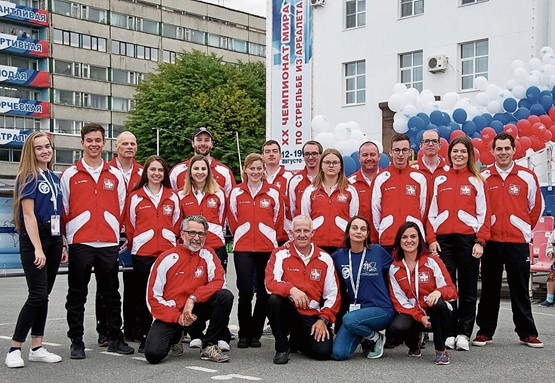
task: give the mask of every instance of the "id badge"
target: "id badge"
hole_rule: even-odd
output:
[[[60,224],[60,216],[58,215],[52,215],[51,218],[51,235],[54,236],[59,236],[61,235]]]
[[[360,304],[350,304],[349,307],[349,312],[351,312],[361,309]]]

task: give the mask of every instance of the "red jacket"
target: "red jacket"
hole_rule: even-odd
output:
[[[242,252],[271,252],[277,245],[277,228],[283,227],[284,216],[283,207],[279,190],[274,186],[263,180],[261,189],[253,198],[247,185],[246,181],[232,189],[229,199],[228,222],[230,229],[234,236],[234,250]]]
[[[126,184],[120,171],[104,160],[98,183],[93,179],[80,160],[65,170],[61,178],[60,183],[63,199],[63,206],[62,221],[65,228],[65,234],[69,244],[100,242],[114,244],[118,244],[123,221],[124,208],[126,195]]]
[[[290,180],[293,178],[293,173],[287,171],[283,165],[281,165],[276,173],[272,175],[267,177],[267,182],[277,187],[280,191],[282,197],[282,201],[284,208],[284,224],[282,228],[278,228],[277,241],[284,241],[289,240],[288,233],[291,229],[291,218],[289,205],[288,190]]]
[[[314,185],[310,185],[304,192],[301,203],[301,214],[310,217],[313,221],[314,235],[312,239],[314,243],[321,247],[327,246],[336,247],[342,247],[344,240],[344,233],[350,218],[358,214],[359,204],[358,195],[355,188],[351,185],[348,185],[345,191],[341,192],[338,187],[329,196],[322,186],[317,190]]]
[[[231,171],[230,168],[213,158],[210,158],[210,167],[213,177],[223,190],[227,198],[232,188],[236,185],[235,180]],[[178,192],[182,190],[184,185],[187,168],[191,159],[189,159],[176,165],[171,170],[169,176],[171,185],[174,191]]]
[[[202,215],[208,221],[209,227],[205,244],[215,249],[225,245],[224,232],[224,225],[226,210],[226,201],[223,191],[219,190],[214,194],[205,194],[200,203],[192,192],[185,197],[182,190],[179,193],[181,214],[182,218],[193,215]]]
[[[371,180],[368,180],[363,174],[361,169],[350,176],[348,180],[352,186],[356,189],[359,199],[359,210],[358,214],[362,216],[367,219],[369,224],[372,222],[371,207]]]
[[[288,248],[280,247],[275,249],[272,253],[265,271],[265,279],[266,287],[269,293],[289,298],[291,288],[296,287],[305,293],[309,300],[309,309],[297,309],[300,314],[310,316],[318,315],[327,319],[330,323],[334,323],[341,304],[341,299],[339,291],[339,285],[333,261],[329,254],[312,244],[312,255],[307,265],[302,260],[293,244]]]
[[[521,243],[530,243],[532,229],[535,227],[544,208],[544,203],[537,177],[533,171],[519,165],[515,164],[505,180],[500,176],[495,165],[490,166],[482,173],[487,182],[487,186],[490,200],[491,222],[491,241]]]
[[[442,157],[438,157],[439,159],[439,163],[437,167],[432,174],[431,170],[423,163],[423,157],[419,157],[417,163],[410,166],[413,168],[419,170],[424,174],[427,180],[428,204],[432,197],[434,181],[438,176],[446,173],[450,168],[446,162]]]
[[[157,256],[164,251],[173,247],[176,245],[180,230],[180,217],[179,200],[176,194],[173,190],[167,188],[163,188],[162,195],[157,208],[146,192],[144,187],[134,191],[128,196],[126,208],[126,218],[125,223],[128,246],[132,254],[139,256]]]
[[[430,244],[436,240],[436,235],[453,234],[476,234],[477,241],[489,241],[490,233],[489,199],[486,190],[485,182],[477,178],[466,168],[459,170],[451,169],[443,175],[439,176],[435,179],[433,194],[429,210],[427,224],[427,240]]]
[[[372,242],[385,246],[392,246],[398,229],[401,225],[407,221],[415,222],[420,228],[424,236],[424,224],[426,216],[427,198],[427,182],[425,176],[419,171],[407,166],[401,170],[391,165],[376,176],[372,183],[372,217],[371,234]]]
[[[419,259],[414,271],[410,277],[410,284],[408,277],[407,268],[402,260],[395,260],[391,265],[389,271],[389,283],[390,293],[395,310],[400,313],[411,315],[417,322],[421,322],[422,317],[426,315],[425,311],[428,307],[427,302],[427,296],[437,289],[441,294],[442,299],[446,301],[452,301],[457,299],[457,291],[444,264],[439,257],[432,257],[428,255],[422,255]],[[416,279],[416,273],[418,270],[418,282]]]
[[[127,187],[127,194],[129,194],[139,182],[142,174],[144,170],[142,165],[138,164],[134,159],[133,162],[131,174],[129,180],[125,179],[125,175],[124,177]],[[119,161],[117,160],[117,156],[114,156],[110,162],[109,161],[110,165],[118,169],[123,172],[119,165]]]
[[[167,323],[177,323],[189,296],[194,294],[199,302],[205,302],[216,292],[227,287],[223,267],[212,249],[207,247],[193,253],[181,244],[162,253],[156,260],[151,270],[148,281],[147,294],[147,303],[153,317]]]
[[[313,180],[309,179],[306,167],[299,172],[290,180],[288,193],[290,214],[291,219],[296,216],[301,214],[301,202],[303,194],[306,188],[311,185]]]

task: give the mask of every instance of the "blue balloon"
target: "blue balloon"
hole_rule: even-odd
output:
[[[467,121],[463,124],[462,129],[465,134],[470,137],[476,132],[476,125],[474,121],[468,120],[470,121]]]
[[[503,130],[503,126],[505,125],[501,122],[497,120],[493,120],[490,124],[491,128],[493,128],[497,134],[501,133]]]
[[[496,113],[493,117],[494,122],[495,120],[499,121],[504,125],[508,123],[510,119],[506,115],[507,112],[503,113]]]
[[[442,112],[442,125],[447,125],[451,122],[451,118],[448,113],[444,112]]]
[[[358,151],[354,152],[349,156],[355,161],[356,165],[356,170],[360,169],[361,164],[360,163],[358,156]]]
[[[517,101],[513,98],[508,98],[504,100],[503,104],[503,108],[508,112],[514,112],[517,108]]]
[[[544,107],[540,104],[535,104],[530,107],[530,114],[534,115],[539,116],[546,114],[546,111]]]
[[[444,138],[449,141],[452,129],[450,126],[440,125],[438,128],[438,133],[440,137]]]
[[[553,99],[551,95],[547,96],[548,95],[544,95],[540,97],[539,104],[542,105],[546,112],[547,111],[553,106]]]
[[[555,96],[555,85],[552,89],[552,94],[554,98]]]
[[[418,116],[414,116],[409,119],[407,124],[409,129],[415,132],[417,132],[423,129],[425,125],[423,120],[419,117]]]
[[[512,113],[506,112],[502,114],[504,115],[505,121],[507,122],[501,121],[504,122],[504,126],[505,125],[512,122],[516,122],[517,120],[513,115]]]
[[[420,130],[420,131],[416,133],[415,140],[415,142],[420,143],[422,141],[422,137],[425,131],[426,130]]]
[[[467,118],[467,114],[465,110],[461,108],[458,108],[454,110],[453,115],[453,120],[457,122],[458,123],[462,124],[465,122]]]
[[[525,98],[519,100],[518,105],[519,109],[521,107],[526,107],[524,108],[530,109],[530,108],[533,103],[529,100]]]
[[[530,111],[528,108],[524,107],[519,107],[514,113],[513,115],[517,120],[526,119],[530,116]]]
[[[430,123],[430,124],[427,125],[425,130],[432,130],[436,131],[438,130],[438,126],[435,124]]]
[[[430,121],[430,120],[429,116],[425,113],[423,112],[421,112],[417,114],[417,117],[420,117],[424,123],[424,127],[425,126],[429,125]]]
[[[452,131],[456,130],[460,130],[461,128],[460,124],[456,123],[458,122],[452,121],[446,126],[449,126],[451,130]]]
[[[443,120],[443,112],[442,112],[438,110],[434,110],[430,115],[430,122],[436,125],[441,125]]]
[[[482,115],[486,120],[487,125],[489,125],[493,119],[494,118],[490,115],[492,114],[487,113],[483,113]]]
[[[347,177],[356,172],[356,163],[354,159],[352,157],[348,156],[343,156],[344,168],[345,174]]]
[[[534,86],[530,86],[526,91],[526,97],[530,102],[534,103],[538,101],[540,97],[540,93],[541,93],[538,87]]]
[[[388,157],[385,153],[381,153],[380,156],[379,162],[379,166],[381,169],[385,169],[386,168],[390,165],[390,161]]]
[[[472,138],[481,138],[481,134],[478,132],[474,132],[471,137]]]
[[[411,149],[415,152],[413,153],[417,154],[419,150],[420,149],[419,144],[418,142],[411,142]]]
[[[548,96],[552,97],[552,92],[548,90],[543,90],[545,91],[541,91],[540,96],[540,100],[542,96]]]
[[[472,121],[475,123],[477,131],[480,131],[487,126],[487,120],[481,115],[477,115],[479,116],[475,116]]]

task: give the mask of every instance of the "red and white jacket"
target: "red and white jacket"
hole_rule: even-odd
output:
[[[359,208],[359,198],[356,190],[352,185],[348,185],[344,192],[337,187],[328,195],[322,186],[317,189],[314,185],[310,185],[304,192],[301,203],[301,214],[310,217],[313,222],[314,235],[312,239],[314,243],[321,247],[327,246],[334,247],[342,247],[344,240],[344,233],[350,218],[358,214]]]
[[[434,182],[437,177],[446,173],[450,168],[444,159],[440,156],[438,156],[439,160],[439,164],[433,173],[423,161],[423,157],[419,157],[417,162],[410,167],[421,171],[425,176],[427,180],[428,202],[431,200],[432,196]]]
[[[358,171],[351,175],[348,179],[351,185],[356,189],[359,199],[359,210],[358,214],[362,216],[368,220],[368,224],[372,222],[371,207],[371,181],[363,174],[361,168]]]
[[[125,181],[127,186],[127,195],[131,192],[139,182],[144,169],[142,165],[138,164],[134,159],[133,162],[132,169],[129,180],[126,179],[123,171],[115,155],[110,162],[109,161],[110,165],[120,170],[124,176]]]
[[[128,246],[132,254],[140,256],[156,257],[164,251],[175,246],[177,241],[180,230],[180,217],[179,200],[176,194],[173,190],[167,188],[163,188],[161,197],[158,206],[153,203],[144,187],[132,192],[128,197],[127,201],[125,226],[128,242]]]
[[[228,222],[230,229],[234,236],[234,251],[247,252],[271,252],[277,245],[277,228],[283,227],[284,214],[282,201],[279,190],[264,179],[260,190],[253,198],[246,182],[244,182],[232,189],[229,199]]]
[[[103,160],[102,169],[97,183],[80,160],[63,172],[60,183],[63,199],[63,205],[62,222],[64,226],[68,244],[91,243],[95,242],[109,244],[118,244],[123,223],[124,208],[126,196],[126,186],[123,176],[119,170],[113,167],[107,162]]]
[[[371,236],[372,242],[385,246],[392,246],[398,229],[406,221],[416,222],[424,236],[424,224],[426,216],[427,200],[427,184],[426,177],[419,171],[407,166],[403,169],[399,169],[392,165],[378,174],[374,179],[372,185],[372,215]]]
[[[426,237],[428,243],[436,242],[436,235],[455,234],[475,234],[478,241],[484,242],[489,240],[490,234],[489,198],[486,189],[486,183],[471,173],[466,167],[459,170],[452,169],[435,179],[433,192],[428,215]]]
[[[288,193],[290,214],[291,219],[296,216],[301,214],[301,202],[303,194],[306,188],[312,184],[313,180],[308,175],[306,167],[300,171],[290,180]]]
[[[532,230],[537,223],[544,209],[544,203],[537,177],[535,173],[528,169],[515,163],[509,174],[504,181],[493,164],[481,173],[487,181],[487,188],[489,193],[491,217],[490,240],[500,242],[525,243],[530,242]]]
[[[209,162],[213,177],[223,190],[227,198],[232,188],[235,187],[236,183],[230,168],[210,156]],[[191,160],[191,158],[174,166],[169,173],[169,177],[172,188],[174,191],[178,192],[182,190],[184,185],[187,169]]]
[[[193,192],[185,196],[181,190],[179,193],[181,214],[182,218],[193,215],[202,215],[208,222],[209,226],[205,244],[215,249],[219,248],[225,245],[224,230],[224,226],[226,210],[226,202],[224,194],[222,190],[218,190],[215,194],[204,194],[200,202],[200,204]]]
[[[293,178],[293,173],[287,171],[283,165],[281,165],[278,171],[272,175],[270,175],[266,178],[267,182],[277,187],[280,191],[282,198],[282,202],[284,206],[284,224],[282,228],[278,230],[277,241],[284,241],[289,240],[288,233],[291,229],[291,218],[289,205],[288,190],[290,180]]]
[[[451,279],[449,274],[445,266],[439,257],[432,257],[425,254],[420,256],[413,272],[409,277],[409,272],[403,260],[394,260],[389,269],[389,283],[390,293],[395,310],[400,313],[411,315],[417,322],[421,322],[422,317],[426,315],[425,311],[428,307],[427,302],[427,296],[437,289],[441,294],[441,298],[446,301],[452,301],[457,299],[457,290]]]
[[[199,303],[206,302],[217,291],[227,288],[224,271],[218,258],[211,248],[207,247],[193,253],[181,244],[162,253],[156,260],[151,270],[147,286],[147,302],[149,310],[154,318],[167,323],[177,323],[189,296],[194,293]]]
[[[266,288],[269,293],[289,298],[291,288],[296,287],[305,293],[309,300],[309,307],[305,309],[296,308],[298,312],[303,315],[312,316],[316,315],[327,319],[330,323],[334,323],[341,304],[338,279],[335,270],[333,260],[330,255],[311,243],[311,258],[306,265],[297,252],[295,247],[292,243],[288,248],[282,247],[276,248],[272,253],[265,271],[265,278]]]

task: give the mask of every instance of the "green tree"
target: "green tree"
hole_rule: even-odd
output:
[[[160,154],[171,166],[192,156],[191,138],[195,129],[201,126],[207,126],[213,133],[215,147],[212,152],[213,156],[232,168],[234,175],[239,179],[240,171],[237,152],[236,133],[238,132],[242,160],[249,153],[260,151],[261,146],[265,140],[265,68],[262,62],[228,64],[215,54],[207,55],[197,50],[178,54],[175,64],[162,63],[150,77],[138,85],[135,97],[135,106],[125,124],[137,137],[138,145],[137,160],[143,162],[148,156],[156,153],[156,132],[153,128],[160,128]]]

